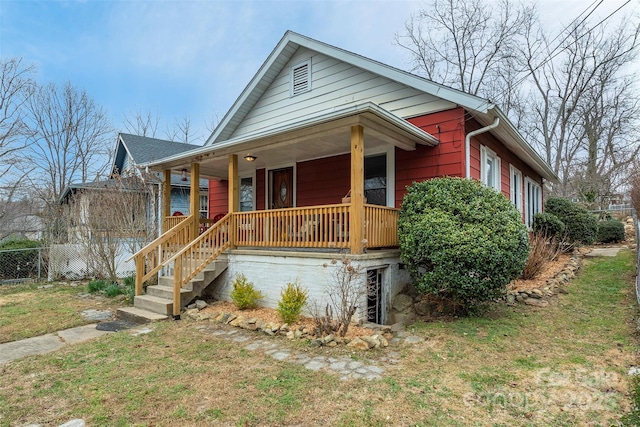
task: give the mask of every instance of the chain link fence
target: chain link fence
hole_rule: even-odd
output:
[[[82,245],[76,244],[58,244],[45,247],[22,249],[12,249],[0,250],[0,285],[33,281],[85,280],[104,276],[104,272],[99,271]],[[117,273],[118,277],[130,276],[135,274],[135,265],[133,261],[127,261],[131,254],[124,250],[116,257]]]
[[[31,280],[43,281],[47,279],[48,271],[48,260],[49,248],[39,247],[41,248],[12,249],[0,250],[0,284],[11,283],[18,283]]]

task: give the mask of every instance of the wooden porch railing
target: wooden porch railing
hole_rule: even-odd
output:
[[[364,209],[365,225],[365,238],[367,241],[366,247],[373,248],[388,247],[399,246],[397,227],[399,216],[399,209],[367,204]]]
[[[234,246],[279,247],[336,248],[349,248],[348,230],[349,212],[350,204],[337,204],[312,207],[279,209],[260,211],[234,213],[236,230]]]
[[[161,269],[164,262],[180,251],[186,245],[193,240],[192,231],[193,216],[177,217],[183,219],[166,232],[133,255],[130,259],[135,259],[136,267],[136,282],[135,295],[142,295],[142,284]]]
[[[234,220],[233,214],[228,214],[205,231],[198,237],[173,256],[162,263],[161,267],[169,267],[173,262],[173,275],[174,279],[173,296],[173,316],[179,316],[181,308],[180,303],[180,290],[192,279],[212,262],[225,250],[231,246],[232,237],[230,234]]]
[[[181,216],[168,216],[164,218],[162,231],[165,232],[169,230],[180,223],[189,217],[187,216],[179,215]]]

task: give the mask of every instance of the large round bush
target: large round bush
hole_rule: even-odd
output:
[[[533,231],[536,233],[541,233],[545,236],[549,238],[554,237],[562,238],[565,229],[565,225],[558,217],[553,214],[546,212],[542,213],[538,213],[533,216]]]
[[[457,178],[438,178],[414,184],[408,188],[403,201],[399,222],[399,235],[402,258],[416,285],[420,291],[451,300],[462,309],[467,310],[479,304],[503,295],[509,282],[520,274],[525,264],[529,248],[527,228],[522,224],[520,214],[504,196],[476,181]]]
[[[581,206],[568,200],[557,197],[550,197],[545,204],[545,212],[553,214],[561,221],[565,224],[565,235],[568,243],[589,245],[594,243],[596,239],[598,227],[598,222],[596,216]]]

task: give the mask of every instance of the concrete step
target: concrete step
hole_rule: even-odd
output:
[[[147,295],[149,295],[173,301],[173,287],[157,285],[158,286],[148,286],[146,292]],[[182,288],[180,292],[181,302],[181,307],[183,307],[196,297],[197,297],[196,293],[189,289]]]
[[[118,309],[116,314],[118,318],[136,323],[147,323],[165,320],[168,319],[168,316],[156,313],[146,310],[134,307],[125,307]]]
[[[173,315],[173,304],[172,300],[150,295],[140,295],[134,297],[134,307],[137,308],[142,309],[163,315]]]

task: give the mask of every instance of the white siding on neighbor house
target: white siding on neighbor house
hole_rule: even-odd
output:
[[[259,301],[259,305],[272,308],[277,308],[282,288],[289,282],[293,283],[297,282],[308,290],[308,309],[313,307],[315,302],[323,311],[328,301],[328,286],[335,282],[334,273],[336,266],[331,264],[331,258],[339,258],[340,254],[315,254],[309,257],[292,255],[285,252],[281,254],[261,255],[256,251],[231,251],[228,255],[228,269],[207,289],[206,293],[219,300],[230,301],[230,293],[233,287],[232,282],[238,274],[243,274],[266,297]],[[361,267],[363,272],[358,279],[362,288],[366,287],[366,270],[377,268],[385,268],[384,278],[385,298],[384,305],[389,309],[394,297],[403,290],[410,281],[410,277],[407,271],[399,268],[399,257],[390,256],[370,257],[353,263]],[[364,297],[358,315],[366,318],[366,297]]]
[[[235,137],[280,126],[285,122],[298,120],[303,117],[352,103],[371,101],[400,117],[406,118],[456,107],[453,103],[417,90],[402,84],[308,49],[300,48],[234,131],[231,137]],[[311,58],[311,90],[295,96],[290,95],[290,68]]]

